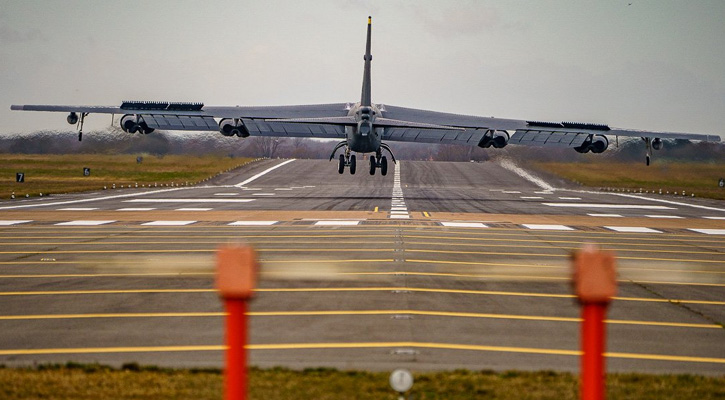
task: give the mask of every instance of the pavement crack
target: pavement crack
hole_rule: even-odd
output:
[[[688,305],[672,299],[666,296],[664,296],[652,288],[643,283],[630,280],[631,283],[662,299],[667,300],[667,302],[671,304],[682,308],[687,311],[700,317],[712,323],[720,326],[725,329],[725,324],[710,316],[701,311],[695,309]]]

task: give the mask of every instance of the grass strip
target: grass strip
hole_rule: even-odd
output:
[[[719,179],[725,178],[725,163],[689,162],[676,162],[660,161],[649,166],[639,162],[594,161],[585,163],[539,162],[533,164],[535,168],[551,173],[586,186],[598,188],[614,188],[634,190],[640,190],[659,193],[660,188],[664,196],[668,191],[671,197],[676,192],[680,194],[684,191],[688,197],[694,193],[696,197],[702,197],[718,199],[725,199],[725,188],[718,187]]]
[[[139,365],[135,363],[124,364],[120,369],[96,364],[69,363],[64,365],[41,365],[31,368],[7,368],[0,366],[0,398],[9,400],[24,399],[94,399],[103,398],[126,399],[220,399],[222,391],[222,375],[219,369],[171,369]],[[455,370],[446,372],[423,372],[414,374],[415,382],[410,394],[417,399],[578,399],[578,377],[571,373],[547,371],[507,371],[503,372]],[[388,385],[389,372],[343,371],[326,368],[305,369],[300,371],[283,368],[260,369],[251,367],[249,378],[249,399],[398,399]],[[607,376],[607,393],[609,399],[721,399],[725,397],[725,376],[713,377],[694,375],[660,375],[633,373],[614,373]]]
[[[102,190],[105,185],[110,190],[115,183],[116,188],[146,185],[193,184],[225,171],[236,168],[251,161],[249,158],[234,158],[218,156],[169,155],[161,157],[154,156],[86,154],[58,155],[2,154],[0,166],[0,198],[9,199],[13,191],[18,198],[28,195],[33,196],[87,191]],[[25,183],[16,183],[16,173],[25,173]],[[83,168],[90,168],[90,176],[83,176]],[[142,161],[137,163],[137,157],[142,157]]]

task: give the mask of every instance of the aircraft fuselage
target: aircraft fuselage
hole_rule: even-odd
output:
[[[361,103],[356,103],[350,110],[348,115],[356,118],[357,126],[349,126],[345,128],[347,143],[350,151],[361,153],[367,153],[372,152],[379,153],[383,132],[383,128],[375,128],[374,123],[377,115],[380,115],[380,110],[376,105],[366,106],[361,106]]]

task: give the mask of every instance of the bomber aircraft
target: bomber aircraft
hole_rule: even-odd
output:
[[[394,163],[395,158],[387,142],[408,142],[469,145],[485,148],[502,148],[509,144],[563,147],[569,147],[580,153],[601,153],[607,149],[611,138],[621,136],[642,138],[646,148],[646,165],[650,164],[652,150],[659,150],[663,145],[662,139],[684,139],[708,141],[721,141],[718,135],[647,131],[615,128],[602,124],[567,122],[546,122],[461,115],[371,103],[371,16],[368,23],[361,98],[359,102],[307,105],[275,106],[205,106],[201,103],[125,101],[119,106],[17,105],[12,105],[11,110],[68,112],[67,123],[78,126],[80,141],[85,117],[91,113],[122,114],[120,121],[121,129],[128,133],[149,134],[155,130],[204,131],[220,131],[222,135],[245,138],[251,136],[328,138],[344,139],[335,146],[330,157],[331,161],[340,149],[338,171],[341,175],[347,166],[351,174],[356,173],[356,153],[375,153],[370,156],[369,172],[373,176],[378,168],[383,176],[387,174],[388,162],[383,150],[390,154]]]

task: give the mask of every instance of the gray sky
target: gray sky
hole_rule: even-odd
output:
[[[65,115],[8,111],[11,104],[73,104],[118,105],[124,100],[201,101],[208,105],[272,105],[359,101],[367,15],[373,15],[373,102],[476,115],[526,119],[607,123],[619,127],[700,133],[725,134],[725,1],[610,0],[606,1],[274,1],[207,0],[199,1],[0,0],[0,133],[66,128]],[[89,129],[109,124],[110,116],[89,116]]]

